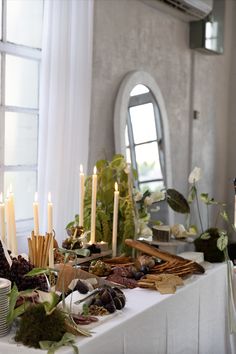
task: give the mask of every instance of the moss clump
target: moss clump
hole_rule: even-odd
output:
[[[196,252],[203,252],[205,261],[212,262],[222,262],[225,260],[224,253],[218,249],[217,245],[217,241],[220,236],[219,234],[219,230],[216,228],[210,228],[203,233],[205,234],[209,234],[210,238],[206,239],[200,237],[203,235],[200,235],[195,241]]]
[[[53,313],[49,315],[46,314],[43,304],[37,304],[29,307],[22,316],[19,327],[16,333],[15,339],[17,342],[21,342],[25,345],[31,347],[39,348],[39,342],[45,340],[55,341],[59,341],[62,337],[66,331],[65,326],[65,318],[63,313],[59,309],[55,309]]]

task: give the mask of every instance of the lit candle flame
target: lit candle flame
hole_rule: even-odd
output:
[[[1,191],[0,196],[0,203],[3,203],[3,193]]]
[[[95,176],[97,174],[97,170],[96,166],[94,166],[93,173]]]
[[[34,201],[37,202],[38,202],[38,192],[35,192]]]
[[[118,190],[118,183],[116,181],[114,186],[116,193]]]
[[[48,202],[51,203],[51,192],[49,192],[48,195]]]
[[[13,190],[12,185],[13,184],[10,184],[9,189],[9,194],[12,193]]]
[[[83,166],[84,165],[80,164],[80,173],[83,173]]]

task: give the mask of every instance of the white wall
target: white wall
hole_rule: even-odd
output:
[[[90,172],[97,159],[104,158],[111,158],[114,152],[113,119],[114,102],[120,84],[126,73],[132,70],[143,70],[149,72],[154,78],[159,86],[165,101],[169,120],[173,174],[173,186],[185,193],[187,189],[187,176],[192,167],[197,165],[204,170],[204,179],[201,186],[203,192],[209,192],[217,199],[225,199],[227,195],[226,187],[231,188],[227,174],[227,131],[229,116],[228,108],[229,104],[230,72],[232,40],[232,27],[235,10],[234,0],[226,0],[225,55],[205,55],[189,50],[189,24],[153,8],[137,0],[96,0],[95,4],[94,19],[94,43],[92,109],[90,133],[90,155],[89,160]],[[200,120],[193,120],[192,107],[200,112]]]

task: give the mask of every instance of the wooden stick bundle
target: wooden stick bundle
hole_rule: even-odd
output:
[[[45,236],[35,236],[33,231],[31,234],[31,239],[29,236],[28,241],[29,255],[29,259],[34,266],[37,267],[47,267],[49,264],[49,254],[50,246],[53,245],[53,241],[54,239],[53,234],[48,234],[47,232]]]

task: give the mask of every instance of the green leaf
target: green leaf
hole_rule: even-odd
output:
[[[50,272],[51,271],[47,268],[33,268],[31,271],[24,275],[27,276],[31,277],[40,275],[45,274],[49,274]]]
[[[185,214],[190,213],[190,208],[188,203],[184,196],[174,189],[167,189],[166,193],[167,201],[168,205],[176,212]]]
[[[15,317],[14,316],[14,310],[18,296],[19,296],[19,293],[16,284],[14,284],[9,295],[9,310],[7,318],[7,321],[9,324],[12,323]]]
[[[228,238],[226,234],[224,232],[224,234],[222,233],[220,237],[217,240],[217,248],[221,251],[225,251],[223,250],[227,247],[228,243]]]
[[[26,300],[24,303],[16,308],[15,307],[19,295],[23,293],[24,292],[20,293],[19,294],[16,284],[14,284],[9,295],[9,309],[7,317],[7,321],[9,325],[10,324],[19,316],[23,314],[29,305],[31,305],[31,302]],[[32,289],[31,292],[32,294]]]
[[[208,193],[201,193],[200,196],[201,201],[205,203],[206,204],[210,203],[209,202],[209,198]]]
[[[226,211],[224,210],[220,212],[220,216],[227,222],[229,222],[229,217]]]
[[[196,225],[191,225],[189,228],[188,232],[192,235],[196,235],[198,233],[198,229]]]
[[[59,295],[58,295],[54,292],[49,292],[49,293],[38,290],[37,292],[39,296],[39,302],[42,303],[43,303],[45,310],[46,314],[49,315],[54,311],[60,299]]]
[[[69,254],[72,255],[76,255],[74,256],[78,255],[86,257],[90,255],[90,251],[89,250],[84,248],[72,250],[62,248],[58,248],[58,250],[59,252],[68,256]]]
[[[236,228],[234,224],[231,224],[233,231],[236,232]]]
[[[207,240],[211,238],[211,237],[210,233],[206,232],[204,233],[199,237],[203,240]]]
[[[82,311],[83,315],[88,316],[89,314],[89,308],[87,303],[84,303],[82,308],[83,310]]]
[[[57,350],[63,346],[71,346],[73,349],[75,354],[79,354],[79,352],[78,347],[74,344],[75,342],[76,336],[70,333],[66,332],[63,336],[61,340],[57,342],[53,341],[41,341],[39,342],[40,348],[44,350],[48,350],[48,354],[54,354],[56,350]]]
[[[66,227],[66,229],[69,229],[74,226],[74,221],[72,221],[68,223]]]
[[[189,192],[188,198],[188,202],[191,203],[193,202],[196,196],[197,192],[196,186],[194,185],[193,184]]]
[[[100,159],[102,160],[98,160],[96,163],[96,166],[99,171],[107,167],[108,166],[108,162],[106,160]]]
[[[152,220],[151,219],[152,224],[158,226],[163,225],[163,222],[159,220],[154,220],[156,221]]]

